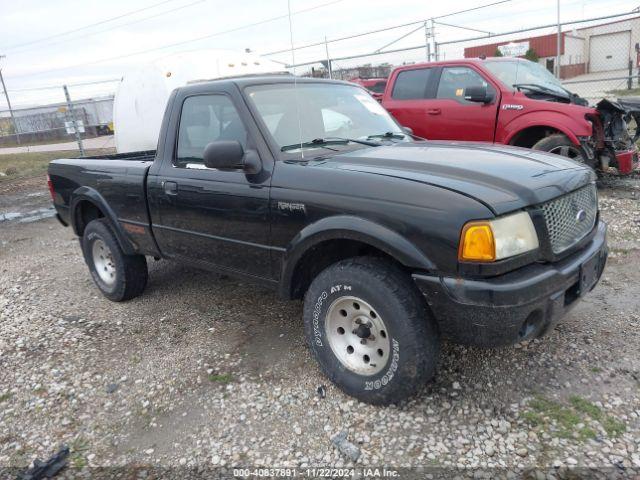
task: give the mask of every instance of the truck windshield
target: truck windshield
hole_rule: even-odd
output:
[[[334,83],[313,83],[299,82],[294,88],[294,83],[286,84],[264,85],[251,86],[246,89],[247,95],[278,145],[284,150],[293,151],[293,146],[302,144],[301,149],[323,148],[324,142],[313,141],[317,139],[338,138],[369,141],[373,138],[380,142],[385,141],[410,141],[409,136],[405,134],[384,108],[364,90],[356,86],[342,85]]]
[[[495,61],[487,60],[483,65],[508,87],[513,88],[514,85],[526,84],[531,85],[539,85],[543,87],[565,95],[567,94],[567,90],[563,88],[562,83],[545,68],[541,65],[527,60],[522,60],[504,61],[506,60]]]

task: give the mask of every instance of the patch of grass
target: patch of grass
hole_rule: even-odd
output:
[[[578,428],[579,424],[585,424],[590,420],[598,422],[606,432],[609,437],[617,437],[626,431],[626,425],[613,417],[604,415],[602,409],[589,401],[577,395],[572,395],[569,399],[569,405],[557,402],[538,396],[529,402],[529,409],[522,414],[525,421],[533,427],[546,427],[553,423],[557,426],[557,435],[562,438],[576,438],[584,442],[597,437],[597,431],[591,426],[582,426]]]
[[[217,374],[213,373],[208,375],[208,379],[212,382],[226,384],[231,382],[233,378],[231,374]]]
[[[542,417],[546,417],[555,422],[559,428],[558,432],[561,437],[568,438],[572,436],[572,433],[577,424],[581,423],[582,419],[574,410],[566,407],[559,403],[546,399],[543,397],[537,397],[530,403],[530,407]]]
[[[590,368],[591,372],[596,373],[601,373],[603,370],[599,367],[592,367]]]
[[[543,416],[540,413],[531,411],[524,411],[523,416],[527,422],[528,423],[532,426],[535,427],[542,425],[544,422]]]
[[[3,393],[5,394],[0,395],[0,403],[2,403],[11,399],[12,398],[12,394],[9,392]]]
[[[74,150],[68,151],[38,152],[7,154],[0,154],[0,172],[7,176],[0,176],[0,182],[6,182],[18,178],[40,175],[46,173],[49,161],[62,158],[75,158],[79,157],[79,152]],[[87,156],[112,153],[111,149],[89,150],[85,152]]]
[[[625,89],[627,88],[619,89],[615,89],[605,92],[609,94],[616,96],[633,96],[640,95],[640,86],[639,88]]]
[[[600,422],[603,427],[607,433],[608,436],[612,437],[616,437],[620,435],[626,431],[626,425],[618,420],[610,416],[608,416],[603,419]]]
[[[578,438],[583,442],[591,439],[595,439],[597,435],[596,431],[589,427],[584,427],[578,431]]]
[[[73,454],[70,456],[70,460],[71,464],[74,468],[81,469],[87,466],[87,461],[85,457],[83,455],[79,454]]]
[[[70,462],[72,466],[79,469],[84,467],[88,464],[84,454],[89,448],[89,444],[87,440],[81,436],[79,436],[72,440],[69,445],[70,451]]]
[[[600,408],[585,399],[576,395],[570,397],[570,402],[576,410],[583,413],[587,415],[593,419],[599,420],[602,416],[602,412]]]

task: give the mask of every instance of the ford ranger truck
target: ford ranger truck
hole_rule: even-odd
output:
[[[586,164],[600,172],[610,172],[614,169],[621,174],[630,174],[637,165],[636,143],[640,133],[638,128],[632,138],[627,127],[628,123],[640,125],[640,103],[613,103],[603,99],[595,108],[588,106],[587,101],[565,89],[560,82],[540,64],[517,58],[481,58],[416,64],[397,68],[391,73],[381,104],[405,127],[411,128],[416,135],[433,140],[473,141],[518,146],[558,154]]]
[[[364,88],[347,82],[279,76],[261,76],[198,82],[178,89],[170,95],[156,151],[53,160],[47,173],[58,218],[78,235],[84,258],[97,288],[111,301],[125,301],[142,294],[148,279],[147,257],[175,261],[231,275],[275,289],[283,299],[303,299],[304,331],[311,351],[323,372],[345,392],[367,403],[386,404],[403,400],[434,376],[442,337],[474,346],[509,345],[548,333],[571,307],[597,284],[607,259],[606,225],[600,218],[593,170],[572,160],[542,152],[503,146],[414,141]]]

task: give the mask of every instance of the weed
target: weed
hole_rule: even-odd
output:
[[[616,437],[620,435],[626,431],[626,426],[625,424],[610,416],[608,416],[603,419],[600,422],[609,437]]]
[[[601,409],[595,405],[579,396],[573,395],[569,399],[574,408],[578,411],[588,415],[593,419],[600,419],[602,415]]]
[[[221,384],[226,384],[231,382],[233,378],[231,374],[215,374],[213,373],[208,375],[208,379],[212,382],[223,383]]]

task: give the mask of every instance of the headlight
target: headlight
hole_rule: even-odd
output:
[[[458,257],[460,261],[489,262],[506,258],[537,249],[539,245],[536,231],[528,212],[521,212],[493,220],[469,222],[462,228]]]

